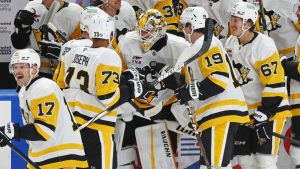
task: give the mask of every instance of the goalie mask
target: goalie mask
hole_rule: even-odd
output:
[[[38,74],[41,63],[40,61],[40,57],[37,52],[32,49],[27,48],[27,49],[18,50],[12,55],[11,60],[9,65],[9,69],[10,73],[14,75],[16,79],[18,81],[17,79],[21,79],[17,77],[15,72],[14,71],[14,64],[28,64],[29,66],[30,71],[29,75],[30,77],[28,81],[24,86],[26,86],[31,82],[32,78],[36,76]],[[37,67],[37,72],[34,74],[32,74],[32,67],[36,65]]]
[[[137,24],[137,28],[139,36],[141,43],[141,47],[144,52],[148,52],[150,49],[158,40],[166,35],[166,29],[167,25],[164,17],[158,10],[154,9],[149,9],[139,17]]]

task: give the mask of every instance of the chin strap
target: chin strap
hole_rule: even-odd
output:
[[[239,37],[238,35],[238,39],[239,39],[243,36],[245,32],[249,30],[251,28],[245,29],[244,30],[244,25],[243,23],[242,28],[243,32],[242,33]]]

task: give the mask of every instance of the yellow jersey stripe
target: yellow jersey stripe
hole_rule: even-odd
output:
[[[68,144],[64,144],[51,147],[38,152],[32,152],[32,149],[29,149],[29,156],[33,157],[37,157],[45,155],[51,153],[63,150],[72,149],[84,150],[83,149],[83,145],[81,144],[70,143]]]

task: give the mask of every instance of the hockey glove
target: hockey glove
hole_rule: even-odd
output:
[[[145,76],[142,74],[141,75],[142,70],[140,68],[136,68],[134,67],[132,68],[127,69],[121,74],[124,75],[125,75],[127,79],[132,79],[138,81],[144,79]]]
[[[15,140],[19,140],[19,131],[20,127],[18,123],[13,124],[15,123],[10,122],[10,123],[5,124],[4,126],[0,127],[0,147],[3,147],[7,145],[8,141]]]
[[[41,45],[41,56],[45,56],[45,57],[53,59],[57,59],[58,61],[60,54],[61,48],[61,44],[56,42],[41,40],[43,41],[38,42],[39,45]]]
[[[133,80],[133,79],[128,81],[130,85],[132,92],[132,98],[139,98],[149,103],[153,100],[154,96],[156,96],[157,91],[153,85],[145,80],[139,80],[141,81]]]
[[[180,73],[175,72],[162,81],[161,80],[161,84],[162,88],[166,88],[174,90],[178,87],[176,79],[177,78],[181,81]],[[165,64],[153,61],[150,62],[150,67],[153,74],[155,74],[156,78],[163,75],[168,72],[171,68],[171,67],[165,65]]]
[[[256,110],[254,114],[254,129],[256,133],[258,140],[263,140],[261,139],[267,140],[271,139],[271,128],[270,128],[268,120],[272,117],[270,113],[263,113],[262,111]]]
[[[177,99],[181,102],[179,103],[183,104],[189,101],[194,99],[198,99],[201,94],[199,91],[199,85],[200,85],[198,81],[196,80],[194,81],[193,81],[188,84],[186,84],[182,86],[175,90],[175,92]]]
[[[14,23],[15,27],[19,28],[23,28],[31,26],[34,22],[34,18],[35,14],[29,11],[25,10],[19,10],[16,15],[15,20],[14,18]]]

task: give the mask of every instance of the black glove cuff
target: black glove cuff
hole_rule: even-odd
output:
[[[14,126],[14,130],[15,134],[14,132],[14,137],[11,139],[19,141],[20,139],[20,125],[18,123],[14,123],[13,126]]]
[[[259,111],[263,113],[267,116],[268,119],[272,118],[275,114],[274,115],[271,111],[270,113],[270,110],[265,109],[265,108],[261,106],[257,108],[257,111]]]

